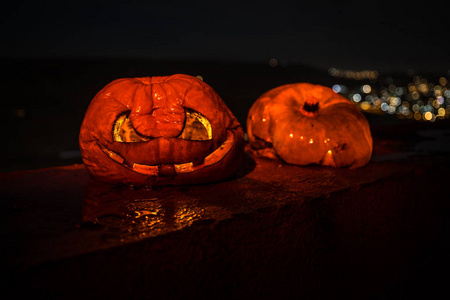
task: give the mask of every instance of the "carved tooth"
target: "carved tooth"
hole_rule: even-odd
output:
[[[158,176],[159,172],[159,167],[157,166],[141,165],[143,164],[134,163],[132,167],[133,171],[146,175],[154,176]]]
[[[203,168],[214,164],[223,159],[230,150],[234,144],[234,135],[231,131],[227,131],[227,138],[223,144],[213,152],[204,159],[203,163],[199,164],[195,164],[191,162],[180,164],[174,164],[173,167],[176,174],[189,173]],[[130,166],[124,164],[125,160],[118,154],[106,148],[99,144],[99,145],[103,152],[107,154],[110,158],[119,163],[125,166],[138,173],[151,176],[158,176],[161,170],[160,170],[159,166],[153,166],[134,163]],[[166,170],[163,170],[163,174]]]
[[[178,164],[174,164],[174,167],[177,174],[193,172],[194,171],[194,167],[192,162],[188,162],[190,163]]]
[[[102,151],[106,154],[113,160],[120,164],[122,164],[124,163],[124,159],[118,154],[100,145],[99,145]]]
[[[227,138],[223,144],[217,149],[212,153],[205,158],[205,162],[204,165],[208,166],[213,164],[219,161],[229,152],[232,147],[234,143],[234,135],[231,131],[227,131]]]
[[[195,171],[214,164],[221,160],[228,153],[232,147],[234,143],[234,135],[231,131],[227,131],[227,138],[225,142],[217,149],[212,153],[206,157],[203,164],[194,166],[193,162],[182,164],[174,164],[175,170],[178,174],[187,173]]]

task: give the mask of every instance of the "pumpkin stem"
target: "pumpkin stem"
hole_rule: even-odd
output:
[[[305,115],[309,116],[313,116],[317,114],[319,110],[319,103],[317,102],[305,102],[302,108],[301,107],[301,112]]]

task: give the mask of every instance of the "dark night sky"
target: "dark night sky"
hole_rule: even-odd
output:
[[[444,72],[450,69],[449,11],[447,2],[385,1],[366,2],[362,1],[312,1],[306,4],[301,1],[187,1],[126,1],[122,3],[114,1],[17,1],[12,4],[2,4],[1,41],[0,58],[23,57],[135,58],[166,59],[199,59],[267,62],[271,57],[283,62],[297,62],[322,68],[335,67],[349,69],[405,70],[411,68],[418,70]]]

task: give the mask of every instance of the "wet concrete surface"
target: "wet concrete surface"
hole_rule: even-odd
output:
[[[3,254],[2,272],[7,278],[3,290],[40,298],[134,298],[141,299],[158,297],[169,298],[207,297],[220,298],[317,298],[392,299],[436,296],[445,289],[445,281],[439,271],[448,270],[449,230],[448,171],[450,164],[448,144],[449,128],[447,122],[424,127],[423,123],[396,121],[392,123],[372,117],[370,121],[374,139],[374,154],[369,165],[353,170],[313,166],[299,167],[275,161],[251,157],[249,150],[238,174],[226,181],[205,185],[143,189],[110,186],[91,180],[83,164],[0,174]]]
[[[446,290],[446,277],[439,275],[448,271],[450,201],[448,195],[450,126],[447,119],[431,123],[399,120],[392,116],[367,115],[374,139],[374,153],[369,165],[353,170],[313,166],[299,167],[252,157],[249,151],[236,176],[226,181],[205,185],[134,190],[127,187],[114,187],[91,180],[80,160],[77,137],[82,118],[90,100],[105,85],[116,78],[181,73],[202,76],[221,96],[242,124],[253,101],[262,93],[281,84],[305,81],[329,86],[334,83],[324,72],[297,66],[274,68],[264,65],[251,65],[185,62],[123,61],[2,61],[3,98],[8,100],[1,110],[6,144],[3,149],[0,178],[2,260],[1,269],[4,278],[1,289],[4,294],[49,299],[140,299],[157,298],[168,299],[189,298],[264,299],[301,298],[392,299],[433,298]]]

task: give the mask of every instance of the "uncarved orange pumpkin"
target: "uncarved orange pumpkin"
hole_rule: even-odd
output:
[[[107,85],[94,97],[87,110],[80,129],[79,142],[83,160],[90,174],[96,179],[108,183],[142,186],[195,184],[220,180],[230,176],[236,171],[243,156],[244,140],[242,127],[218,94],[207,84],[195,77],[181,74],[158,77],[126,78],[116,80]]]
[[[272,158],[278,157],[287,163],[301,165],[317,164],[336,167],[348,166],[352,168],[363,166],[369,162],[372,152],[372,139],[369,125],[367,119],[349,100],[325,86],[302,83],[297,83],[280,86],[267,92],[258,98],[249,111],[247,122],[247,127],[249,142],[255,154],[260,156]]]

